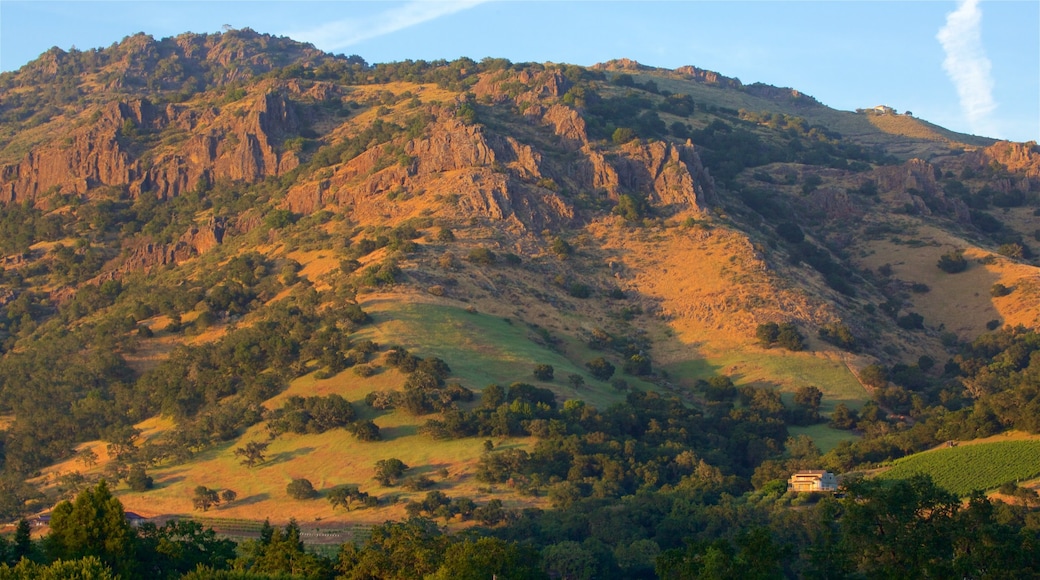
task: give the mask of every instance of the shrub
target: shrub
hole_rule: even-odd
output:
[[[369,377],[375,374],[375,370],[372,366],[368,365],[355,365],[353,369],[354,374],[360,377],[365,378]]]
[[[908,330],[923,329],[923,316],[917,313],[911,312],[902,316],[897,319],[897,323],[900,327]]]
[[[825,324],[819,329],[818,334],[821,339],[842,349],[853,352],[857,349],[856,339],[847,325],[835,322]]]
[[[312,499],[318,495],[311,482],[308,479],[302,478],[293,480],[286,486],[286,492],[292,499],[301,500]]]
[[[552,252],[562,259],[573,254],[573,247],[565,240],[562,237],[558,236],[554,239],[552,246]]]
[[[591,294],[591,290],[589,286],[582,283],[575,282],[568,285],[567,290],[568,294],[573,297],[583,299],[588,298]]]
[[[777,225],[775,229],[778,236],[789,243],[794,244],[800,244],[804,239],[804,233],[798,225],[792,222],[784,222]]]
[[[957,273],[962,272],[967,269],[968,264],[963,254],[963,251],[953,251],[941,256],[937,263],[937,267],[948,273]]]
[[[1005,285],[999,283],[995,283],[991,288],[990,294],[994,297],[1001,297],[1009,295],[1012,291],[1012,289],[1005,286]]]
[[[482,248],[476,248],[470,251],[467,258],[470,262],[481,265],[492,265],[496,260],[496,256],[490,249],[481,247]]]

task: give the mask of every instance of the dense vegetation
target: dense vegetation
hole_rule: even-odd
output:
[[[922,476],[888,485],[866,481],[848,482],[844,499],[802,496],[799,510],[790,509],[791,497],[775,487],[738,498],[684,485],[667,492],[633,494],[620,503],[589,499],[554,511],[527,510],[507,513],[503,523],[449,536],[431,520],[418,517],[376,526],[366,541],[342,545],[337,556],[327,557],[306,549],[295,521],[279,529],[264,523],[258,538],[236,545],[193,522],[171,521],[158,528],[149,522],[133,528],[103,482],[55,508],[50,535],[40,542],[30,541],[24,519],[13,541],[0,540],[0,578],[68,577],[75,572],[87,577],[162,578],[484,578],[494,575],[511,578],[618,578],[773,577],[848,578],[863,577],[1019,577],[1040,574],[1040,522],[1029,508],[997,503],[975,494],[966,505]]]

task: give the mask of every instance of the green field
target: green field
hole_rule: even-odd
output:
[[[1006,482],[1015,482],[1030,479],[1040,475],[1040,441],[1008,441],[1003,442],[961,446],[920,453],[895,461],[892,468],[877,476],[882,479],[905,479],[916,474],[928,474],[940,486],[963,497],[975,490],[987,490],[995,488]]]
[[[515,318],[506,319],[482,313],[471,313],[461,308],[443,305],[407,302],[373,301],[362,304],[374,319],[373,324],[360,330],[356,336],[360,339],[370,339],[384,345],[399,344],[420,356],[437,356],[446,361],[452,369],[452,375],[469,388],[479,390],[491,383],[507,385],[518,380],[549,388],[565,399],[580,398],[600,408],[605,408],[625,398],[623,392],[616,391],[606,382],[594,379],[584,367],[584,347],[571,343],[566,336],[559,336],[560,342],[555,350],[539,343],[538,330]],[[552,382],[538,382],[532,374],[535,364],[551,364],[556,376]],[[571,374],[578,374],[584,377],[585,387],[578,390],[571,388],[567,378]],[[649,386],[631,377],[624,377],[629,384],[637,388]],[[609,356],[609,353],[599,353],[593,356]],[[622,378],[619,369],[615,376]]]
[[[705,379],[717,374],[724,374],[726,369],[738,369],[730,375],[736,385],[775,386],[785,393],[792,393],[802,386],[815,386],[824,393],[820,411],[828,415],[838,403],[844,403],[852,409],[859,409],[870,397],[845,365],[839,360],[815,353],[794,353],[777,349],[764,352],[736,351],[725,356],[691,360],[667,366],[667,370],[672,377],[688,387],[697,379]]]
[[[822,453],[826,453],[833,449],[842,441],[848,440],[854,441],[862,437],[851,431],[838,430],[830,427],[826,423],[808,426],[788,426],[788,430],[789,436],[794,437],[801,435],[807,435],[813,440]]]

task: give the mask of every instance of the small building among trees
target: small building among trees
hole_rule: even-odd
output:
[[[795,473],[789,478],[788,483],[787,490],[797,492],[836,492],[838,487],[836,476],[832,473],[822,470],[803,470]]]

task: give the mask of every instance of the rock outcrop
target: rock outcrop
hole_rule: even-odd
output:
[[[133,196],[148,194],[167,199],[190,190],[200,183],[221,180],[253,182],[292,170],[300,163],[293,152],[279,152],[279,143],[298,132],[299,126],[292,104],[281,91],[264,91],[246,103],[223,113],[212,110],[201,112],[174,105],[159,109],[143,99],[114,102],[96,111],[87,123],[63,139],[33,149],[17,164],[0,168],[0,203],[28,201],[36,203],[48,192],[83,195],[92,189],[103,186],[126,186]],[[174,135],[192,135],[180,144],[157,148],[152,159],[145,164],[134,154],[135,140],[152,136]]]

